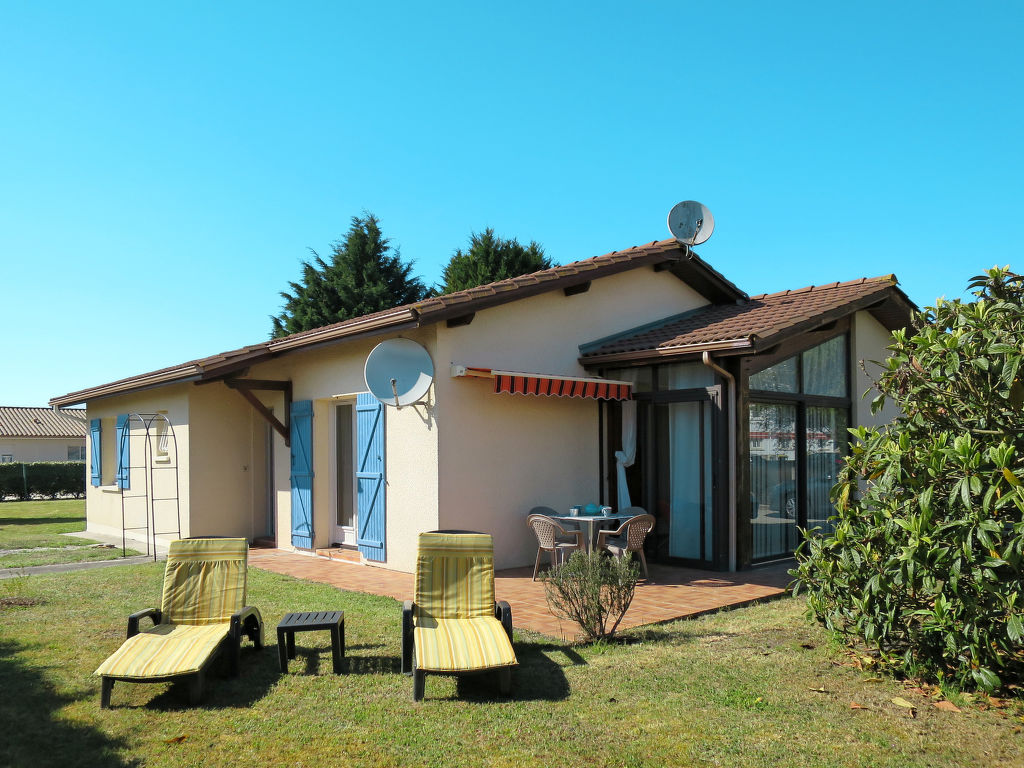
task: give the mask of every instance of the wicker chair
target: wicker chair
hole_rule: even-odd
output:
[[[526,523],[534,532],[538,540],[538,548],[532,580],[536,580],[542,554],[545,550],[551,554],[552,567],[556,566],[559,559],[566,557],[574,551],[584,551],[584,536],[582,530],[567,531],[558,522],[543,514],[532,513],[527,518]]]
[[[643,569],[644,578],[649,578],[647,565],[643,549],[645,539],[655,525],[655,519],[652,515],[646,513],[627,519],[617,530],[607,530],[599,532],[596,547],[598,551],[605,550],[617,557],[621,557],[628,553],[638,553]]]

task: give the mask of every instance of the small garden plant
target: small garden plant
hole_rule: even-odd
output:
[[[872,646],[882,663],[906,675],[990,692],[1024,680],[1024,433],[1024,278],[998,267],[972,280],[975,302],[942,301],[914,315],[915,331],[894,333],[873,406],[876,412],[889,399],[903,412],[889,427],[851,430],[855,438],[839,483],[831,490],[837,513],[833,534],[809,537],[797,557],[795,591],[807,592],[810,610],[829,628]]]
[[[608,557],[596,552],[586,553],[575,551],[566,562],[553,568],[544,578],[546,600],[553,613],[562,618],[576,622],[589,641],[613,636],[633,599],[639,571],[629,554],[621,558]]]

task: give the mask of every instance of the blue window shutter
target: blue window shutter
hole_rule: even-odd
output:
[[[357,395],[357,450],[356,473],[357,499],[357,546],[364,557],[369,560],[382,561],[386,559],[385,479],[386,459],[384,406],[368,393]]]
[[[128,414],[117,415],[115,435],[117,442],[117,465],[116,484],[119,489],[130,489],[130,452],[129,448],[130,438],[130,418]]]
[[[90,460],[91,486],[100,486],[102,478],[101,468],[102,464],[101,435],[101,419],[92,419],[90,422]]]
[[[312,429],[312,400],[292,402],[290,414],[291,487],[291,525],[293,546],[304,548],[313,548],[313,515],[312,486],[313,474],[312,451],[313,436]]]

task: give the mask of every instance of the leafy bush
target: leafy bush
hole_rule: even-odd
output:
[[[575,551],[568,561],[554,568],[543,577],[546,600],[551,610],[559,617],[576,622],[589,640],[613,636],[632,600],[640,571],[630,555],[620,558],[604,556],[598,552],[586,553]]]
[[[73,495],[78,498],[84,495],[86,479],[84,461],[68,461],[66,462],[33,462],[27,463],[17,462],[0,464],[0,500],[9,497],[15,497],[22,500],[39,496],[50,498]]]
[[[902,409],[902,416],[886,428],[850,430],[856,438],[832,496],[837,509],[835,532],[827,536],[809,536],[797,557],[794,591],[806,590],[811,611],[829,628],[874,647],[882,663],[904,674],[990,691],[1024,679],[1024,599],[1021,580],[1024,549],[1024,370],[1024,279],[1004,269],[993,269],[971,281],[976,302],[942,301],[914,315],[915,332],[894,332],[873,407],[876,412],[888,398]]]

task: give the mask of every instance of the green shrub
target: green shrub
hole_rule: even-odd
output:
[[[86,479],[84,461],[67,461],[65,462],[17,462],[0,464],[0,501],[8,497],[15,497],[22,500],[40,496],[48,498],[71,495],[78,497],[84,496]]]
[[[576,622],[589,640],[612,636],[632,601],[639,573],[637,566],[628,554],[622,558],[608,557],[596,552],[586,553],[575,551],[568,561],[554,568],[543,577],[546,599],[551,610],[559,617]]]
[[[1024,550],[1024,369],[1024,279],[1004,269],[994,269],[972,280],[976,302],[941,301],[914,316],[916,332],[895,332],[878,386],[881,394],[872,405],[876,411],[888,398],[900,407],[903,415],[886,428],[850,430],[856,438],[832,496],[837,509],[834,534],[809,537],[799,552],[794,591],[806,591],[812,613],[830,629],[870,645],[885,665],[907,675],[990,691],[1024,680],[1024,598],[1021,579]]]

